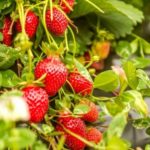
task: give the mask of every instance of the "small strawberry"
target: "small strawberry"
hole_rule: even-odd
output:
[[[75,137],[65,131],[64,128],[65,128],[78,135],[83,138],[86,138],[86,127],[84,123],[80,118],[76,118],[71,116],[63,116],[58,119],[58,123],[60,123],[57,125],[56,128],[57,131],[65,132],[64,133],[66,140],[65,142],[69,149],[72,150],[84,150],[85,146],[85,143],[84,143]],[[63,125],[63,127],[61,126],[62,125]],[[59,125],[60,124],[62,124],[61,125]]]
[[[99,112],[97,107],[93,102],[87,101],[83,101],[80,103],[88,105],[90,109],[89,112],[83,115],[82,118],[84,121],[93,122],[97,121],[98,120]]]
[[[68,80],[70,84],[71,88],[74,88],[72,89],[76,92],[74,93],[78,93],[84,96],[86,95],[90,95],[92,93],[93,87],[93,83],[87,79],[82,75],[78,72],[73,72],[69,74]]]
[[[67,28],[68,24],[68,21],[65,16],[61,11],[54,7],[53,10],[53,14],[50,13],[52,12],[48,9],[46,12],[46,23],[48,30],[54,34],[54,35],[58,36],[63,35],[63,34]],[[52,17],[52,21],[51,19],[51,15],[53,15]]]
[[[43,120],[46,113],[48,109],[49,101],[48,96],[45,90],[39,87],[34,86],[31,86],[27,87],[22,90],[24,94],[23,96],[27,102],[28,106],[29,106],[30,116],[30,121],[36,123],[37,123]]]
[[[51,56],[41,61],[36,65],[35,70],[35,76],[36,78],[40,78],[42,75],[46,74],[45,81],[44,79],[45,89],[50,96],[52,96],[56,95],[56,94],[61,87],[63,86],[67,79],[68,72],[66,67],[65,66],[61,61],[59,57],[55,56]]]
[[[101,42],[94,42],[93,46],[92,47],[93,52],[101,58],[99,59],[106,59],[108,56],[110,52],[110,46],[111,46],[109,41],[103,41]]]
[[[25,25],[25,30],[29,38],[33,38],[35,36],[39,22],[39,20],[35,13],[31,11],[29,11],[26,16]],[[16,23],[16,29],[19,33],[20,32],[22,31],[21,26],[19,18]]]
[[[93,142],[97,144],[98,143],[102,140],[102,134],[98,129],[94,128],[89,128],[87,131],[87,132],[86,136],[88,141]]]
[[[70,13],[71,12],[71,9],[70,8],[73,8],[75,3],[75,0],[65,0],[65,3],[64,0],[60,0],[59,4],[60,4],[61,7],[62,9],[65,13]],[[70,6],[68,7],[68,6]],[[71,7],[69,8],[69,7]]]
[[[4,22],[3,28],[1,29],[0,30],[1,34],[2,32],[3,38],[3,42],[5,45],[10,46],[12,43],[12,33],[11,35],[10,30],[12,22],[12,21],[10,17],[5,17]]]

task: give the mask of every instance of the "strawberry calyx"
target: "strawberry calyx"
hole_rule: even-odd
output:
[[[17,49],[17,47],[22,48],[20,49],[24,52],[29,49],[31,49],[31,48],[33,44],[30,40],[29,42],[29,39],[27,35],[27,34],[22,33],[18,33],[16,37],[15,36],[14,45]]]

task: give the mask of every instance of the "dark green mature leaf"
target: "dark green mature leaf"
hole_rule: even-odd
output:
[[[102,18],[102,22],[118,37],[120,36],[124,36],[128,33],[131,33],[133,26],[137,24],[137,22],[141,22],[143,18],[143,16],[142,12],[137,9],[131,5],[130,5],[118,0],[78,0],[77,4],[71,16],[75,18],[83,16],[89,13],[94,12],[98,14]]]
[[[96,76],[95,80],[94,81],[94,87],[102,90],[107,92],[108,91],[114,91],[119,85],[119,78],[117,74],[113,71],[112,70],[108,70],[108,71],[103,72]]]
[[[150,126],[150,118],[148,117],[146,118],[142,118],[134,120],[133,119],[133,123],[132,123],[135,128],[140,129],[146,128]]]
[[[12,66],[17,59],[21,56],[20,49],[8,47],[6,45],[0,44],[0,69],[6,69]]]
[[[11,70],[8,70],[4,71],[0,71],[0,87],[5,87],[10,88],[16,86],[21,80],[16,74],[16,73]]]
[[[129,86],[133,89],[137,89],[136,88],[138,84],[138,79],[136,75],[136,68],[132,62],[129,61],[127,62],[123,65],[123,68],[127,77],[128,82]]]

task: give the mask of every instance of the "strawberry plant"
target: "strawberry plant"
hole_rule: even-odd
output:
[[[124,137],[127,126],[131,125],[135,130],[142,129],[150,136],[150,121],[148,105],[145,99],[150,97],[150,80],[148,72],[148,68],[150,64],[149,56],[150,50],[149,38],[143,35],[141,29],[149,19],[146,8],[150,5],[148,1],[144,0],[131,1],[125,0],[1,0],[0,3],[0,149],[18,150],[22,149],[33,150],[83,150],[87,149],[98,150],[127,150],[142,146],[137,144]],[[145,142],[142,147],[148,150],[150,146]]]

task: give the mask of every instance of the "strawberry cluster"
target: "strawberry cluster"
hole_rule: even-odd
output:
[[[51,105],[51,100],[60,95],[60,91],[64,88],[66,92],[76,95],[81,99],[84,97],[89,98],[93,91],[93,82],[80,72],[76,65],[71,69],[68,69],[63,57],[59,54],[53,53],[55,54],[50,54],[45,57],[41,59],[35,64],[33,76],[35,81],[40,81],[40,85],[33,81],[28,82],[22,87],[23,97],[29,108],[30,116],[30,123],[39,123],[44,122],[45,116],[49,110],[54,104]],[[18,45],[22,45],[27,48],[20,47],[23,51],[30,50],[32,47],[31,41],[34,41],[39,25],[39,24],[43,23],[43,28],[50,33],[48,36],[63,36],[67,29],[69,24],[69,20],[67,15],[72,11],[75,4],[75,0],[61,0],[57,1],[53,0],[52,8],[47,8],[45,11],[45,15],[42,21],[39,15],[32,10],[27,11],[25,14],[24,22],[19,18],[13,20],[8,16],[5,17],[3,27],[0,31],[3,35],[3,39],[2,43],[8,46],[12,46],[19,47],[14,42],[16,39],[21,43]],[[88,123],[93,123],[97,121],[99,116],[99,112],[97,106],[91,101],[86,99],[84,100],[79,100],[72,105],[81,104],[89,107],[89,112],[76,116],[74,116],[72,112],[71,114],[72,108],[67,108],[62,111],[70,110],[66,113],[57,114],[56,121],[51,123],[55,126],[56,131],[63,133],[65,140],[65,144],[69,149],[74,150],[84,150],[88,142],[92,142],[96,144],[100,142],[102,138],[102,134],[98,129],[85,125]],[[17,37],[13,42],[13,40],[15,33],[19,33]],[[29,65],[31,62],[31,58],[29,58]]]

